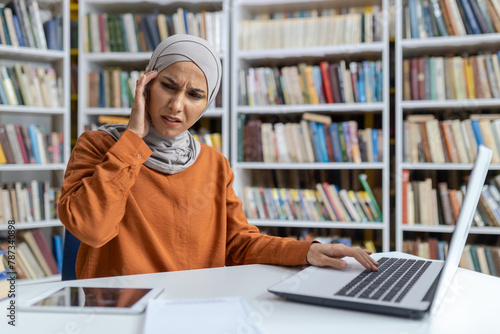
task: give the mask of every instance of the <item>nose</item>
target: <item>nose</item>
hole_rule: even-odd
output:
[[[174,93],[176,94],[171,95],[170,100],[168,104],[168,106],[173,112],[178,113],[183,111],[184,103],[184,98],[182,93],[180,92]]]

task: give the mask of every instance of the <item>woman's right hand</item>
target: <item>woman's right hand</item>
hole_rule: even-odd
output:
[[[148,102],[147,100],[146,89],[149,89],[148,85],[152,80],[158,76],[158,71],[151,71],[147,67],[144,75],[137,80],[135,95],[133,103],[130,117],[129,122],[127,128],[138,135],[139,137],[144,138],[148,134],[150,127],[150,117],[146,107]]]

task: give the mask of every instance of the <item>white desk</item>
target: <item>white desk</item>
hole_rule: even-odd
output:
[[[266,291],[269,286],[297,272],[300,269],[263,265],[243,266],[106,278],[37,284],[17,287],[18,291],[17,303],[32,297],[51,287],[73,285],[81,286],[142,287],[164,287],[164,292],[157,298],[178,299],[192,299],[237,296],[244,298],[249,305],[253,318],[265,334],[278,333],[290,334],[295,333],[395,333],[399,334],[420,333],[424,334],[431,333],[500,333],[500,279],[459,268],[452,287],[448,292],[447,300],[440,314],[428,316],[421,320],[416,320],[344,310],[304,304],[287,301]],[[121,316],[123,315],[57,314],[16,311],[16,328],[7,325],[6,310],[7,303],[3,301],[0,305],[0,333],[46,334],[72,334],[83,333],[96,334],[103,333],[138,334],[142,333],[145,315]]]

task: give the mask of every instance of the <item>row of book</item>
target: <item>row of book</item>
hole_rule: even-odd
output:
[[[0,225],[7,224],[9,220],[13,220],[17,222],[37,222],[57,219],[58,216],[57,205],[60,195],[60,189],[51,187],[48,181],[40,181],[34,180],[28,183],[17,182],[5,184],[1,190],[0,211]]]
[[[424,38],[444,36],[450,36],[493,33],[500,32],[500,0],[409,0],[404,2],[403,29],[403,34],[404,38]]]
[[[29,63],[17,63],[11,66],[0,65],[0,104],[13,105],[20,105],[42,107],[51,107],[55,108],[64,106],[63,93],[63,81],[61,77],[57,77],[55,70],[51,67],[38,67],[34,70]]]
[[[0,44],[7,45],[44,49],[63,50],[62,15],[57,15],[53,18],[51,10],[40,10],[37,0],[13,0],[5,4],[0,4]]]
[[[378,162],[383,160],[383,133],[381,129],[358,129],[357,121],[333,122],[329,116],[305,113],[300,123],[264,123],[260,120],[250,120],[245,124],[240,132],[242,136],[243,149],[240,153],[241,161],[250,161],[271,163],[276,162],[284,163],[297,162],[352,162],[356,163],[367,162]]]
[[[153,51],[160,42],[169,36],[176,34],[191,34],[205,39],[214,47],[217,52],[222,52],[223,34],[222,27],[224,18],[222,11],[214,12],[203,11],[196,13],[190,12],[179,7],[177,12],[170,15],[155,12],[150,14],[128,13],[122,14],[88,13],[83,21],[83,38],[84,52],[144,52]]]
[[[496,115],[481,115],[471,114],[470,119],[466,119],[461,121],[457,119],[440,121],[434,118],[434,115],[429,115],[422,114],[418,115],[409,115],[404,122],[404,144],[403,153],[405,162],[410,162],[415,163],[422,162],[445,163],[470,163],[474,162],[477,154],[477,146],[484,145],[493,150],[492,163],[500,163],[500,114],[495,118],[489,118]]]
[[[34,279],[53,276],[59,274],[62,270],[62,241],[59,235],[53,235],[53,245],[52,250],[41,229],[34,229],[20,232],[17,233],[15,247],[15,251],[9,254],[15,254],[14,258],[10,260],[4,272],[15,272],[17,275],[16,279]],[[9,241],[5,240],[0,240],[0,249],[6,251],[9,246]],[[9,269],[13,262],[14,270]]]
[[[482,98],[500,98],[500,51],[493,53],[486,53],[472,56],[426,57],[407,59],[403,59],[403,100],[436,100],[455,99],[460,100]]]
[[[88,107],[93,108],[128,108],[132,106],[137,81],[144,72],[135,70],[131,71],[126,71],[119,67],[113,67],[98,71],[87,72]]]
[[[64,162],[64,139],[62,133],[54,132],[44,133],[43,128],[35,124],[24,125],[4,124],[0,124],[0,164],[37,164],[60,163]]]
[[[241,50],[275,49],[282,48],[300,48],[321,46],[369,43],[382,40],[383,27],[382,22],[383,14],[379,6],[368,6],[366,7],[355,7],[340,9],[332,9],[292,12],[269,13],[256,15],[253,19],[239,22],[239,46]]]
[[[381,61],[350,62],[347,67],[347,63],[343,60],[338,63],[329,64],[326,60],[316,65],[309,65],[305,63],[279,68],[261,67],[257,68],[239,69],[239,85],[240,89],[239,104],[253,106],[280,105],[337,103],[351,103],[356,102],[365,103],[382,101],[382,65]]]
[[[335,184],[321,183],[316,183],[316,189],[301,189],[256,187],[246,186],[243,190],[243,204],[247,218],[256,219],[291,220],[320,221],[359,222],[382,222],[382,215],[379,206],[365,179],[363,185],[366,190],[358,191],[339,189]]]
[[[198,131],[190,130],[196,140],[197,140],[202,144],[215,148],[217,151],[222,152],[222,137],[220,133],[209,132],[208,130],[204,129],[199,129]]]
[[[432,178],[427,178],[423,181],[410,181],[409,170],[404,170],[402,177],[402,205],[403,212],[402,219],[402,223],[409,225],[419,224],[424,225],[453,225],[457,222],[465,193],[466,193],[466,186],[462,185],[459,189],[449,189],[447,182],[438,182],[434,189]],[[479,202],[473,221],[473,225],[479,227],[491,226],[492,227],[500,227],[500,176],[498,176],[483,187]]]
[[[463,251],[459,264],[461,268],[467,269],[494,276],[500,277],[500,247],[496,246],[491,246],[470,244],[466,244]],[[434,238],[430,238],[424,241],[420,239],[414,240],[407,240],[403,242],[403,252],[429,259],[438,260],[445,260],[448,252],[448,242],[443,240],[439,241]]]

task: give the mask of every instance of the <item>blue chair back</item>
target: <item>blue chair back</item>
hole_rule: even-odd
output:
[[[63,259],[62,272],[61,276],[63,281],[68,280],[72,280],[76,279],[76,272],[75,268],[77,255],[78,251],[81,241],[73,235],[66,229],[65,234],[63,252]]]

